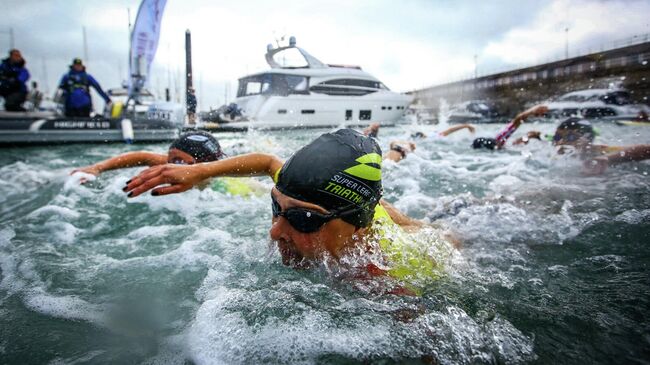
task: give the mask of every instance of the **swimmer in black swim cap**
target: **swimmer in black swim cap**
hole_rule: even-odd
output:
[[[214,136],[209,133],[202,131],[191,131],[181,135],[180,137],[173,141],[168,150],[167,154],[162,154],[143,151],[125,153],[115,157],[81,168],[73,170],[71,174],[78,172],[82,172],[98,176],[104,171],[141,166],[150,166],[161,165],[169,163],[176,164],[185,164],[189,165],[197,163],[215,161],[224,157],[219,143]]]
[[[474,140],[471,146],[475,149],[481,149],[483,148],[491,150],[498,149],[503,149],[509,137],[513,135],[514,133],[527,118],[531,116],[540,116],[548,112],[548,108],[544,105],[537,105],[519,114],[501,131],[497,134],[495,138],[489,138],[481,137]]]
[[[410,230],[416,230],[423,226],[423,222],[407,217],[382,199],[381,168],[381,150],[375,140],[350,129],[343,129],[336,132],[324,134],[298,151],[285,163],[276,156],[257,153],[243,155],[209,163],[190,166],[179,166],[169,165],[152,167],[131,180],[124,190],[130,192],[130,196],[137,196],[151,189],[154,196],[182,192],[210,177],[265,175],[272,177],[277,184],[271,191],[272,212],[272,225],[269,233],[273,241],[277,243],[284,264],[301,267],[329,256],[337,260],[347,255],[367,250],[366,237],[372,236],[376,217],[382,213],[395,224]]]
[[[332,212],[338,212],[341,219],[358,227],[365,227],[370,223],[375,207],[382,195],[381,172],[381,149],[375,140],[364,136],[350,129],[343,129],[333,133],[324,134],[295,153],[283,166],[278,175],[275,188],[281,193],[292,198],[316,204]]]

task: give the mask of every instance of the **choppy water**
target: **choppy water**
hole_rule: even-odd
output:
[[[283,266],[268,237],[271,216],[269,196],[240,198],[204,189],[166,197],[144,196],[128,201],[120,189],[139,169],[110,172],[86,186],[79,186],[69,170],[128,150],[143,149],[165,152],[167,145],[82,145],[1,150],[0,162],[0,363],[103,364],[132,363],[331,364],[377,363],[420,363],[427,359],[440,363],[647,363],[650,356],[650,163],[644,162],[610,168],[603,177],[581,177],[578,160],[556,157],[548,144],[536,143],[502,152],[473,151],[468,147],[474,137],[464,131],[445,139],[420,141],[416,152],[399,164],[385,163],[384,178],[387,199],[414,217],[444,222],[455,229],[465,242],[446,269],[448,275],[429,287],[421,299],[369,294],[332,278],[324,270],[296,271]],[[303,131],[217,135],[230,153],[260,150],[286,156],[323,131]],[[650,143],[650,129],[601,125],[601,142],[615,144]],[[382,129],[380,137],[383,148],[391,139],[407,138],[413,126]],[[479,126],[476,136],[493,136],[501,126]],[[522,126],[551,132],[552,124]],[[434,131],[429,125],[419,130]]]

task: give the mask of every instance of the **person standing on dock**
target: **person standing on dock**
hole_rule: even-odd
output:
[[[26,83],[30,76],[29,72],[25,67],[25,61],[22,56],[20,51],[16,49],[12,49],[9,53],[9,57],[3,60],[0,66],[0,95],[5,99],[5,109],[8,111],[15,111],[22,112],[27,111],[21,106],[26,99],[27,95],[27,88]]]
[[[111,103],[111,99],[102,89],[98,82],[91,75],[87,73],[82,61],[80,58],[75,58],[70,67],[70,71],[62,77],[59,87],[63,92],[65,100],[65,113],[66,117],[89,117],[92,110],[92,102],[90,92],[91,85],[97,91],[107,104]]]

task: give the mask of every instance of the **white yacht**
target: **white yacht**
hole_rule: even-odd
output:
[[[296,45],[295,37],[291,37],[288,46],[273,48],[272,44],[267,47],[266,59],[271,68],[267,71],[250,75],[240,78],[235,103],[246,122],[227,123],[228,127],[255,127],[264,128],[309,127],[347,125],[366,125],[372,121],[385,124],[393,123],[402,117],[412,100],[411,96],[391,91],[380,81],[357,66],[331,65],[323,63]],[[299,55],[305,60],[301,66],[288,66],[281,61],[287,59],[282,54],[289,51]]]

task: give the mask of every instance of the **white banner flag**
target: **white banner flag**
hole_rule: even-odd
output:
[[[138,90],[144,87],[148,77],[151,65],[155,56],[158,44],[162,16],[164,8],[166,4],[166,0],[143,0],[140,5],[135,23],[131,35],[130,66],[129,89],[129,96],[133,95],[134,90]]]

